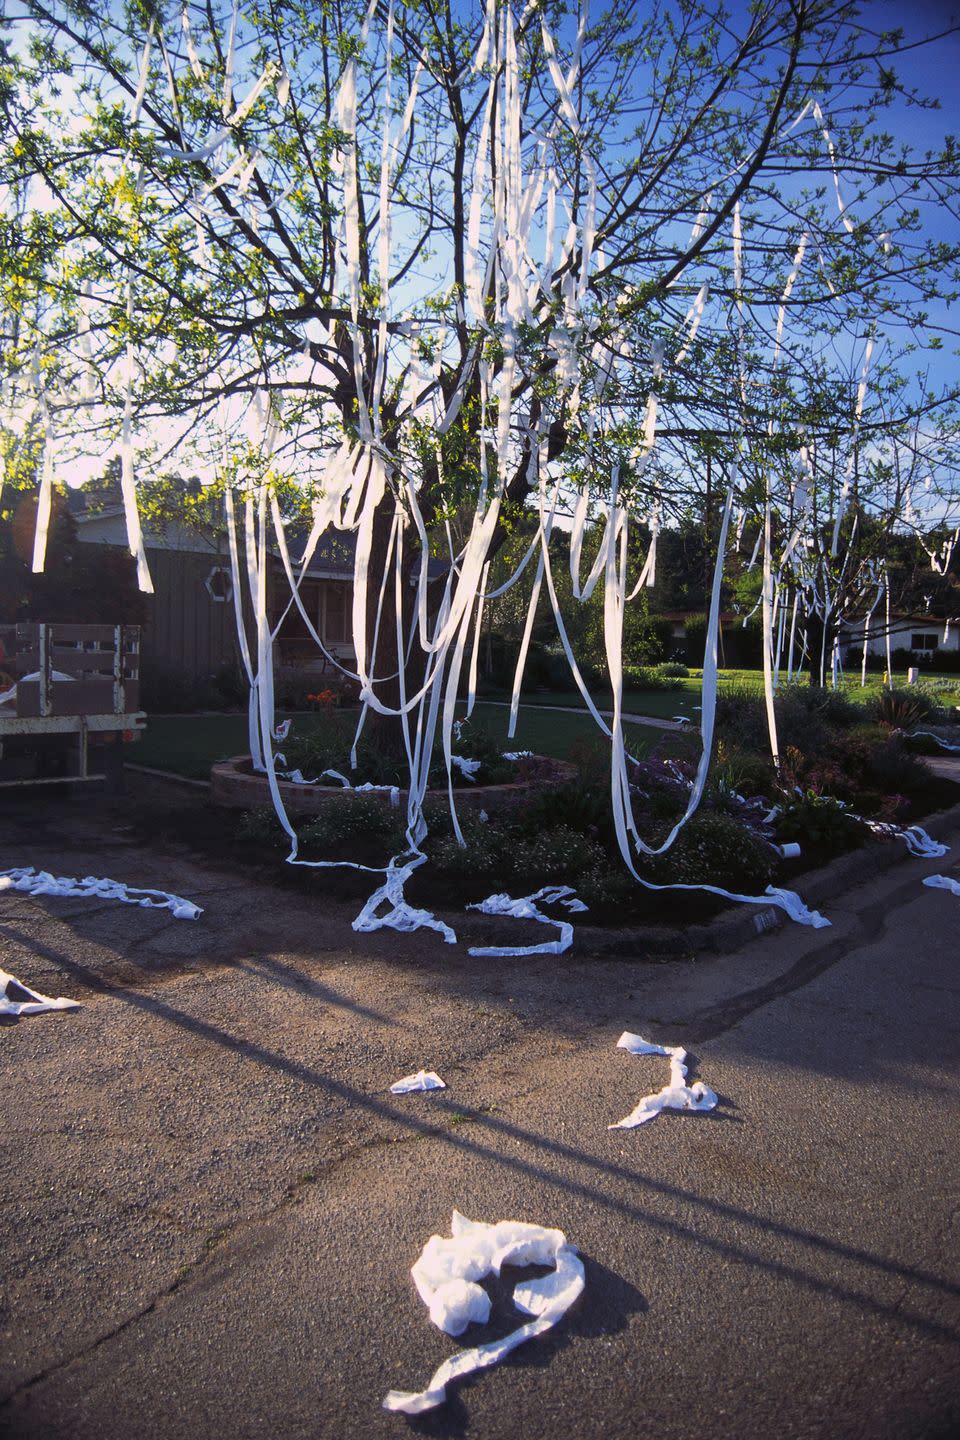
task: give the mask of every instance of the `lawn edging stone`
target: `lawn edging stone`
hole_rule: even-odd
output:
[[[652,953],[671,958],[707,952],[727,954],[789,923],[783,911],[772,905],[765,907],[740,905],[707,924],[685,927],[651,926],[622,929],[584,925],[575,926],[574,944],[579,955],[641,958]],[[798,888],[805,903],[812,908],[822,908],[842,894],[907,861],[918,862],[901,840],[876,840],[800,877]],[[960,803],[919,821],[934,840],[943,840],[960,828]]]
[[[249,755],[239,755],[214,764],[211,769],[210,802],[220,808],[251,810],[270,803],[270,787],[265,775],[252,771]],[[570,762],[553,760],[554,774],[550,779],[540,778],[495,785],[465,786],[456,790],[457,803],[494,814],[513,801],[548,786],[565,783],[577,775],[577,767]],[[292,781],[278,779],[277,786],[287,814],[305,816],[318,814],[326,803],[350,792],[340,785],[298,784]],[[389,788],[362,792],[382,799],[384,804],[390,803]],[[426,797],[446,797],[446,788],[427,790]],[[399,806],[406,808],[408,790],[398,788]]]

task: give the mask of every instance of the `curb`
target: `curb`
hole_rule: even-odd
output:
[[[210,792],[212,782],[183,776],[175,772],[171,772],[130,762],[124,762],[123,766],[124,770],[137,774],[191,788],[199,789]]]
[[[732,914],[723,915],[708,924],[679,929],[672,927],[644,927],[626,931],[576,925],[573,942],[580,954],[641,959],[644,951],[671,957],[690,956],[703,952],[726,954],[787,924],[787,916],[778,906],[748,907],[740,903]],[[917,862],[901,840],[874,841],[865,848],[842,856],[827,866],[797,877],[797,888],[804,902],[812,908],[820,908],[844,893],[907,861]],[[960,803],[918,821],[934,839],[941,840],[960,827]]]
[[[690,957],[699,953],[726,954],[785,926],[788,918],[778,906],[750,907],[734,902],[736,908],[707,924],[685,927],[645,926],[628,929],[575,924],[574,945],[579,955],[616,958],[639,958],[652,954],[670,958]],[[869,841],[866,847],[841,856],[829,865],[797,876],[797,889],[810,908],[821,908],[842,894],[907,861],[915,860],[902,842],[892,839]],[[489,933],[486,918],[462,911],[436,913],[450,923],[465,944],[474,938],[484,944]],[[960,803],[919,820],[932,838],[941,840],[960,827]],[[124,770],[210,793],[212,783],[125,761]]]

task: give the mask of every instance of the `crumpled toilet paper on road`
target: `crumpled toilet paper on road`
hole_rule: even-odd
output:
[[[22,867],[0,871],[0,890],[13,889],[34,896],[115,900],[122,903],[149,908],[169,908],[175,918],[195,920],[204,912],[194,903],[176,895],[158,890],[135,887],[111,879],[88,876],[78,880],[68,877],[56,877],[49,872],[35,871],[33,867]]]
[[[923,879],[923,885],[932,888],[946,889],[956,895],[960,895],[960,882],[953,878],[939,874],[928,876]]]
[[[61,997],[51,998],[33,990],[14,976],[0,969],[0,1015],[18,1015],[35,1014],[51,1011],[80,1008],[79,1002]],[[15,985],[30,998],[26,1000],[15,1000],[6,995],[9,984]]]
[[[437,1369],[424,1392],[390,1391],[384,1400],[384,1409],[414,1415],[436,1407],[446,1399],[446,1385],[475,1371],[492,1366],[518,1346],[553,1327],[584,1290],[584,1264],[561,1230],[506,1220],[497,1224],[470,1221],[454,1210],[451,1237],[431,1236],[411,1272],[420,1297],[428,1307],[431,1321],[446,1333],[457,1337],[472,1323],[485,1324],[490,1314],[490,1298],[478,1282],[489,1275],[499,1275],[502,1265],[554,1265],[552,1272],[517,1286],[512,1299],[520,1311],[535,1318],[502,1339],[455,1353]]]
[[[661,1055],[670,1058],[670,1080],[667,1086],[655,1093],[645,1096],[628,1116],[607,1128],[634,1128],[652,1119],[665,1108],[700,1111],[712,1110],[718,1103],[718,1096],[699,1080],[692,1086],[687,1085],[686,1051],[681,1047],[671,1047],[654,1044],[631,1032],[624,1032],[617,1043],[617,1048],[623,1048],[635,1055]]]
[[[470,904],[466,908],[488,914],[535,920],[558,928],[560,933],[558,939],[534,945],[469,947],[469,955],[480,958],[522,957],[540,954],[562,954],[570,947],[573,937],[573,927],[567,920],[556,920],[542,913],[537,904],[560,904],[571,913],[587,912],[588,907],[576,897],[573,887],[566,885],[554,885],[543,887],[531,895],[516,899],[506,894],[493,895],[480,902]]]
[[[436,1072],[421,1070],[413,1074],[405,1077],[390,1086],[390,1092],[394,1094],[401,1094],[424,1091],[428,1091],[447,1088],[445,1084]]]

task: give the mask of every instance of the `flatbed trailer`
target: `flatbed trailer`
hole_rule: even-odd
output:
[[[0,667],[11,683],[0,683],[0,787],[100,781],[121,782],[123,741],[138,739],[147,719],[139,707],[139,626],[26,622],[0,626]],[[102,763],[91,770],[91,750]],[[53,768],[57,773],[15,773]]]

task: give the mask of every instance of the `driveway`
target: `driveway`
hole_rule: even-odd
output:
[[[692,961],[569,956],[479,960],[430,933],[355,935],[347,903],[215,867],[182,846],[146,843],[123,802],[85,796],[65,804],[49,797],[8,808],[0,825],[0,868],[27,863],[75,876],[91,873],[174,891],[204,905],[199,922],[117,904],[0,895],[0,965],[43,992],[80,998],[83,1009],[23,1019],[2,1029],[0,1433],[60,1440],[230,1440],[468,1435],[476,1440],[600,1437],[948,1440],[960,1430],[958,1208],[960,979],[955,955],[960,899],[920,885],[924,873],[957,873],[956,858],[906,862],[829,906],[832,929],[784,929],[730,955]],[[517,1219],[561,1227],[584,1255],[587,1292],[557,1329],[456,1390],[448,1404],[414,1422],[380,1409],[388,1389],[419,1389],[457,1344],[431,1326],[408,1271],[430,1234],[447,1232],[454,1207],[475,1220]],[[721,1096],[711,1114],[666,1113],[633,1132],[606,1128],[666,1081],[667,1061],[615,1049],[624,1028],[691,1051],[691,1071]],[[438,1069],[449,1088],[429,1095],[391,1096],[390,1082],[421,1067]],[[507,1284],[495,1296],[495,1334],[514,1328]],[[510,921],[490,919],[489,936],[505,943]]]

